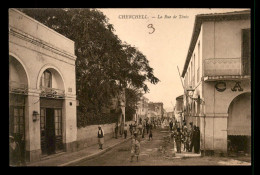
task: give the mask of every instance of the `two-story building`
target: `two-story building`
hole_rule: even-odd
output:
[[[75,69],[75,63],[76,57],[74,53],[74,42],[21,12],[15,9],[9,9],[9,134],[13,136],[20,144],[23,159],[30,161],[34,161],[38,160],[43,156],[53,154],[62,151],[73,151],[76,146],[75,142],[77,138],[76,113],[76,92]]]
[[[181,76],[184,78],[185,90],[184,99],[184,113],[187,123],[191,122],[195,125],[200,127],[201,138],[200,147],[202,152],[211,153],[217,152],[222,153],[227,153],[232,149],[238,151],[242,151],[250,153],[251,148],[251,40],[250,10],[234,12],[210,14],[201,14],[196,16],[194,26],[192,37],[186,59]]]

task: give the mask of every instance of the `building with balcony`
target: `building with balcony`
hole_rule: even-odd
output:
[[[76,114],[76,92],[75,69],[75,63],[76,57],[74,53],[74,42],[37,21],[15,9],[9,9],[9,107],[9,134],[14,136],[20,145],[23,159],[27,161],[33,161],[40,160],[42,156],[46,156],[52,154],[62,151],[73,151],[77,137]]]
[[[232,150],[241,151],[250,153],[251,147],[251,68],[251,42],[250,10],[234,12],[211,14],[201,14],[196,16],[191,40],[185,63],[183,68],[182,75],[184,79],[185,93],[183,98],[184,104],[184,116],[187,123],[191,122],[195,125],[200,127],[201,138],[200,147],[202,152],[219,153],[227,153]]]

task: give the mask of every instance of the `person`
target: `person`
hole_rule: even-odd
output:
[[[150,128],[149,131],[149,142],[152,138],[152,128]]]
[[[170,128],[170,130],[171,132],[173,128],[173,124],[172,119],[169,124]]]
[[[147,135],[149,132],[149,123],[150,122],[146,121],[146,127]]]
[[[124,137],[126,140],[127,134],[127,124],[125,124],[124,129]]]
[[[183,143],[184,147],[183,151],[187,151],[189,149],[187,149],[188,135],[187,130],[185,127],[183,134]]]
[[[129,130],[132,137],[133,134],[133,124],[131,122],[129,125]]]
[[[186,133],[186,144],[185,149],[186,147],[186,152],[189,152],[190,148],[189,148],[191,140],[190,137],[190,131],[187,130]]]
[[[10,165],[13,166],[20,166],[22,162],[21,161],[21,154],[20,147],[18,143],[19,142],[16,142],[13,136],[9,136],[9,151]]]
[[[181,153],[181,146],[182,134],[179,127],[178,129],[177,127],[177,132],[175,138],[177,150],[177,153]]]
[[[133,162],[133,159],[136,155],[136,158],[137,162],[139,157],[140,151],[140,141],[138,139],[138,134],[139,133],[135,132],[133,138],[132,136],[131,147],[131,158],[130,162]]]
[[[98,127],[98,139],[99,149],[103,149],[102,146],[103,148],[104,140],[104,133],[103,128],[102,130],[100,124]]]
[[[190,150],[189,152],[192,152],[194,146],[195,136],[196,125],[194,125],[191,131],[190,138],[191,139]]]
[[[138,128],[138,134],[141,135],[142,135],[142,129],[143,131],[142,123],[139,123]]]
[[[115,126],[115,137],[117,140],[118,130],[118,123],[116,123]]]
[[[195,135],[194,138],[195,136],[194,143],[194,152],[198,154],[199,154],[200,150],[200,132],[199,127],[196,127]]]

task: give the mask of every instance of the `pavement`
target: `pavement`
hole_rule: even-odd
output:
[[[49,156],[41,158],[41,160],[36,162],[29,163],[28,162],[26,166],[69,166],[72,164],[74,164],[81,161],[91,159],[105,153],[106,152],[110,150],[116,146],[129,140],[132,137],[128,136],[129,137],[125,139],[124,138],[119,136],[118,139],[112,138],[108,140],[106,140],[103,146],[103,150],[99,149],[98,143],[94,145],[87,147],[79,151],[67,153],[68,152],[63,152],[59,153]]]

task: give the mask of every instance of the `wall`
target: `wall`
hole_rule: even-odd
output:
[[[93,145],[98,144],[97,131],[98,133],[98,125],[92,125],[82,128],[78,128],[77,131],[77,150],[80,150],[86,147]],[[105,141],[110,139],[114,137],[114,133],[115,123],[111,123],[113,124],[107,124],[101,125],[101,127],[104,131],[105,135]],[[127,121],[126,123],[129,129],[129,124],[131,123],[135,123],[132,121]],[[128,128],[128,137],[130,133]]]

